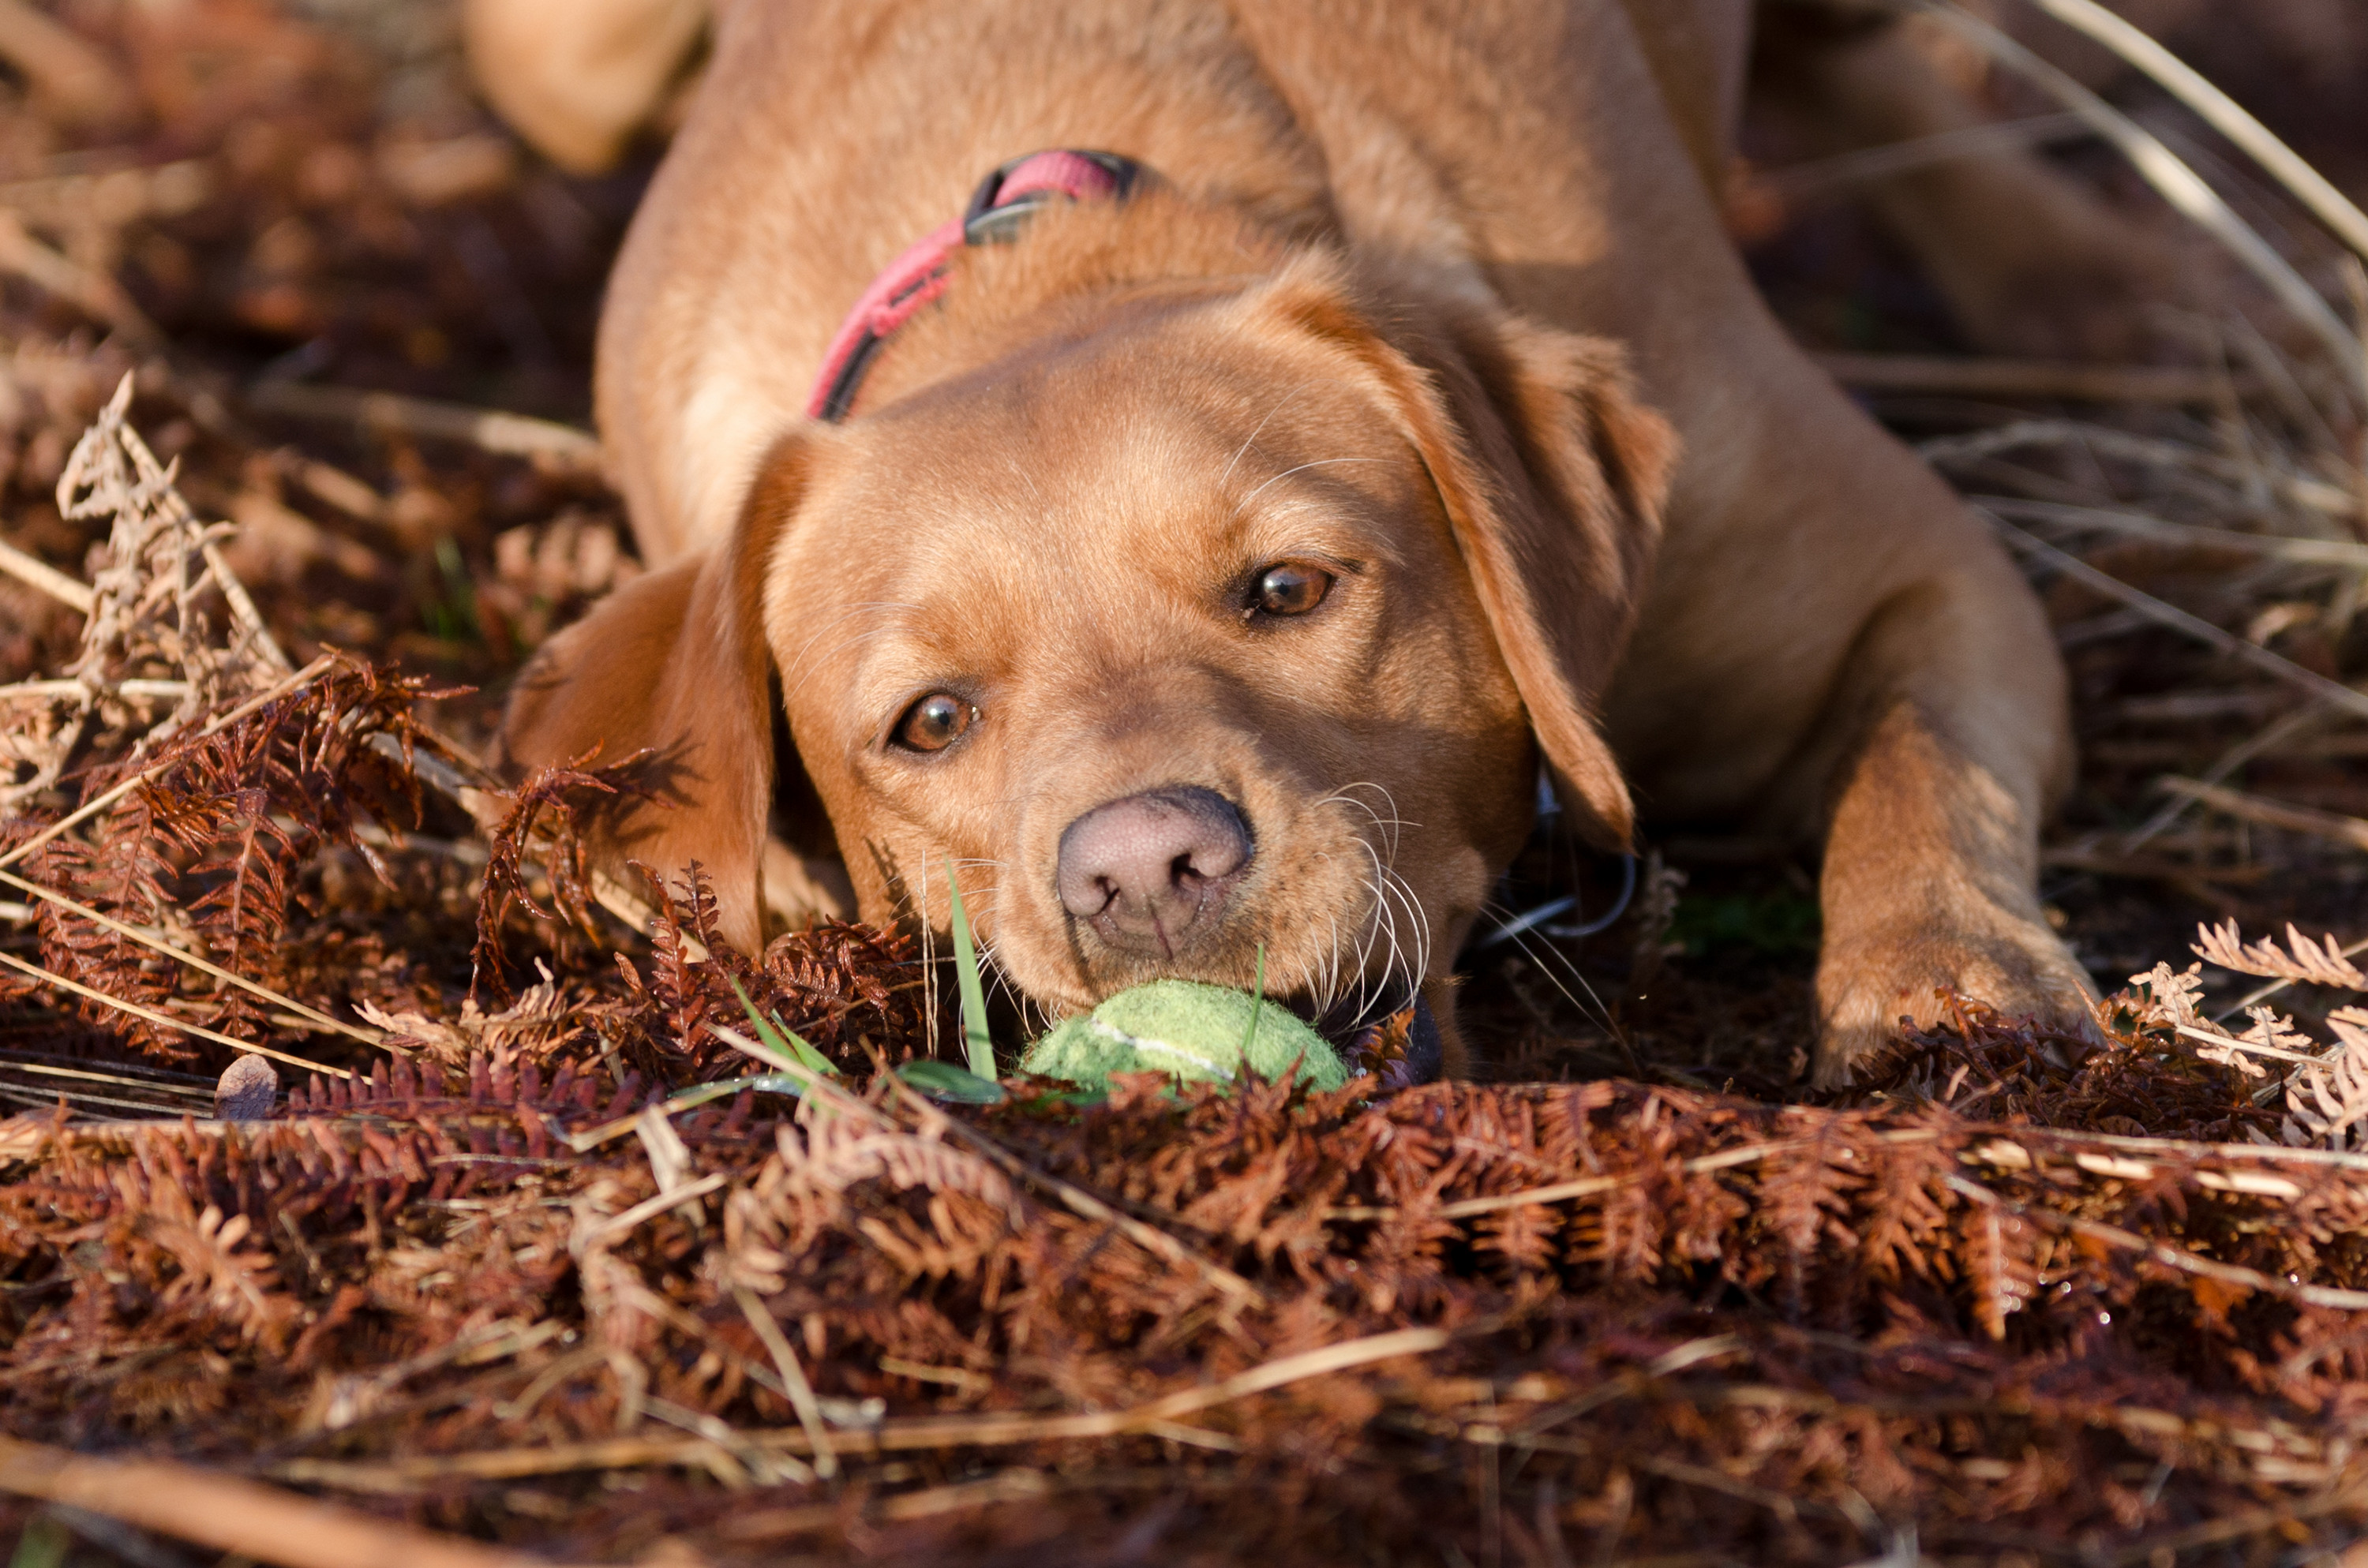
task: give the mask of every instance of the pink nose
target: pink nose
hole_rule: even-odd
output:
[[[1212,929],[1224,900],[1255,853],[1248,827],[1235,804],[1207,789],[1178,786],[1133,795],[1097,806],[1070,824],[1060,839],[1056,881],[1063,905],[1070,915],[1091,925],[1103,940],[1121,950],[1172,958],[1186,942]]]

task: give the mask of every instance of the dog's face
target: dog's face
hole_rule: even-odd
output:
[[[1360,388],[1305,343],[1261,343],[1213,308],[1157,312],[995,376],[924,393],[834,438],[801,437],[777,455],[758,504],[786,511],[766,576],[764,622],[798,752],[829,808],[866,910],[886,910],[942,886],[949,858],[962,868],[968,908],[1002,969],[1026,994],[1065,1009],[1158,974],[1249,983],[1261,947],[1269,983],[1326,1006],[1411,979],[1463,927],[1525,824],[1535,776],[1525,717],[1420,458]]]
[[[1262,962],[1268,988],[1343,1025],[1439,977],[1530,824],[1540,753],[1602,838],[1625,837],[1628,801],[1585,713],[1622,633],[1651,533],[1667,433],[1621,395],[1616,369],[1577,340],[1439,328],[1414,358],[1380,338],[1322,272],[1228,291],[1154,292],[1095,309],[1090,330],[1050,332],[981,369],[924,386],[846,426],[796,430],[765,460],[733,544],[565,634],[513,709],[512,751],[543,761],[590,737],[675,752],[677,810],[651,814],[632,852],[664,866],[700,858],[734,920],[752,928],[770,752],[768,679],[832,823],[867,918],[948,924],[950,864],[984,943],[1022,994],[1057,1013],[1162,974],[1247,984]]]

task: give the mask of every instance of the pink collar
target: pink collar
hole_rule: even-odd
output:
[[[830,344],[808,406],[808,417],[837,423],[847,416],[868,366],[883,341],[948,287],[951,254],[962,246],[1007,242],[1015,237],[1030,214],[1056,197],[1076,199],[1123,199],[1144,172],[1132,160],[1110,153],[1062,149],[1036,153],[1000,165],[978,186],[963,216],[941,225],[905,251],[875,278],[848,314]]]

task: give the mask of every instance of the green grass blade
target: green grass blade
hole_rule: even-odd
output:
[[[712,1020],[706,1026],[712,1035],[761,1064],[778,1071],[775,1074],[809,1088],[825,1085],[828,1080],[775,1049]]]
[[[997,1083],[945,1062],[929,1058],[911,1062],[897,1070],[899,1077],[911,1087],[929,1097],[963,1104],[983,1105],[1000,1104],[1007,1096],[1007,1091]]]
[[[36,1514],[25,1526],[9,1558],[9,1568],[62,1568],[67,1562],[74,1544],[73,1537],[64,1528],[50,1517]]]
[[[831,1076],[839,1076],[837,1068],[829,1059],[788,1028],[778,1013],[770,1016],[774,1024],[804,1065],[816,1074]]]
[[[969,1069],[973,1074],[991,1082],[996,1078],[996,1065],[987,1025],[985,1005],[973,936],[951,858],[947,857],[947,869],[962,1021]]]
[[[733,1096],[745,1090],[754,1090],[798,1097],[803,1096],[803,1081],[787,1074],[773,1074],[746,1076],[698,1085],[678,1092],[663,1102],[663,1109],[670,1115],[720,1099]]]
[[[822,1077],[837,1077],[837,1070],[827,1059],[777,1019],[769,1020],[759,1013],[736,979],[726,977],[762,1046],[786,1062]]]

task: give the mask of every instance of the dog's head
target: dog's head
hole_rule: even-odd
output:
[[[947,866],[997,965],[1028,997],[1060,1012],[1160,974],[1248,984],[1262,949],[1268,990],[1340,1015],[1440,975],[1530,824],[1541,756],[1566,805],[1602,844],[1628,840],[1630,799],[1589,714],[1625,637],[1652,551],[1672,436],[1633,401],[1613,349],[1480,309],[1353,283],[1338,259],[1304,250],[1261,268],[1178,267],[1186,276],[1049,279],[1021,254],[973,263],[942,320],[916,324],[889,350],[863,417],[790,430],[766,458],[729,541],[631,585],[549,646],[513,699],[508,749],[528,762],[653,747],[670,799],[619,824],[620,852],[668,870],[698,859],[714,881],[726,934],[753,942],[774,778],[776,708],[827,812],[867,919],[948,925]],[[1071,241],[1114,219],[1076,216]]]

